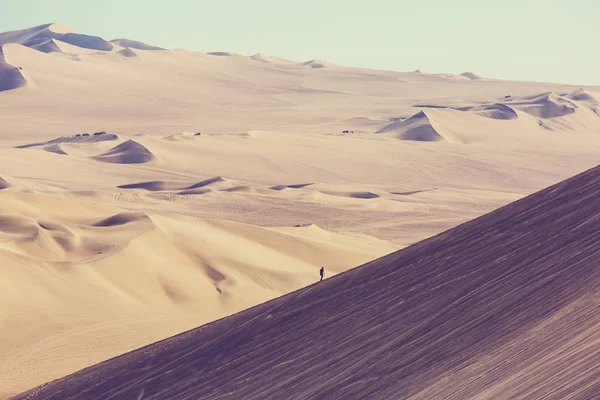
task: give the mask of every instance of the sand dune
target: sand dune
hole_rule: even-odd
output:
[[[289,65],[294,64],[294,62],[279,57],[271,56],[266,56],[260,53],[258,53],[248,57],[253,60],[272,64]]]
[[[109,41],[112,43],[125,48],[144,50],[148,51],[149,50],[166,50],[166,49],[156,46],[146,44],[138,41],[120,38],[121,39],[116,39]]]
[[[488,118],[502,120],[509,120],[518,119],[518,115],[516,111],[512,108],[504,104],[497,103],[492,105],[484,106],[483,109],[475,110],[476,114]]]
[[[236,56],[236,54],[227,52],[209,52],[208,55],[224,57],[231,57]]]
[[[102,39],[82,36],[62,25],[48,25],[0,34],[5,74],[0,74],[1,85],[12,89],[0,92],[0,188],[0,260],[0,321],[0,399],[102,360],[271,299],[314,282],[320,265],[331,275],[446,230],[597,164],[600,154],[600,112],[594,98],[600,98],[600,87],[474,79],[452,74],[398,72],[337,66],[315,59],[327,69],[313,70],[310,65],[260,55],[248,57],[224,52],[219,56],[184,50],[152,50],[135,42],[116,40],[108,52]],[[46,44],[59,49],[48,54],[30,47]],[[133,51],[138,58],[125,59]]]
[[[99,37],[76,33],[62,25],[56,24],[47,24],[23,30],[0,33],[0,45],[10,43],[16,43],[33,48],[39,47],[40,50],[46,52],[56,51],[59,47],[53,42],[53,38],[71,45],[87,49],[102,51],[110,51],[114,48],[112,44]]]
[[[331,64],[325,61],[316,59],[315,60],[311,60],[300,63],[299,65],[309,67],[314,69],[318,69],[325,68],[329,67]]]
[[[462,76],[472,80],[479,80],[482,78],[476,74],[472,72],[465,72],[460,75]]]
[[[0,331],[0,388],[14,393],[27,388],[33,381],[40,383],[192,327],[233,313],[314,282],[321,264],[332,275],[394,250],[395,245],[363,235],[340,235],[317,228],[263,228],[223,221],[205,220],[171,214],[121,210],[63,197],[2,191],[0,202],[0,262],[3,268],[2,303],[10,308],[2,317],[11,326],[20,327],[18,337],[4,329]]]
[[[117,188],[124,189],[142,189],[153,192],[160,191],[186,191],[204,188],[208,186],[211,186],[217,183],[222,183],[226,181],[221,177],[214,177],[192,184],[187,184],[180,182],[153,181],[121,185]]]
[[[4,178],[0,177],[0,190],[2,190],[6,189],[10,187],[10,185]]]
[[[270,399],[280,397],[283,392],[295,398],[449,398],[454,399],[536,397],[549,392],[561,398],[592,398],[597,392],[600,376],[597,364],[600,320],[596,316],[600,236],[600,213],[593,200],[600,194],[600,166],[590,171],[427,240],[356,269],[233,316],[110,360],[18,396],[34,395],[38,399],[74,399],[81,395],[169,397]]]
[[[138,164],[152,162],[156,158],[146,147],[135,141],[130,139],[116,146],[107,152],[94,157],[95,160],[108,163],[127,164]]]
[[[582,88],[566,95],[565,96],[566,98],[577,101],[590,102],[597,103],[597,100],[590,94],[583,89]]]
[[[116,52],[119,54],[124,57],[131,58],[133,58],[138,57],[137,53],[129,48],[127,48]]]
[[[116,141],[120,139],[118,135],[99,132],[93,134],[86,133],[82,134],[76,134],[68,136],[63,136],[44,142],[39,142],[15,146],[16,148],[21,149],[41,147],[46,148],[54,146],[59,146],[61,144],[90,144],[102,142]]]
[[[58,52],[58,53],[62,52],[62,49],[58,46],[57,41],[53,39],[49,39],[49,40],[44,41],[37,44],[28,46],[29,47],[36,50],[46,53]]]
[[[429,142],[441,141],[446,140],[434,127],[429,117],[425,111],[421,111],[407,119],[396,121],[378,131],[379,134],[391,134],[395,137],[402,140]]]
[[[16,89],[27,85],[27,80],[23,74],[20,68],[11,64],[7,61],[4,52],[6,47],[0,44],[0,92]]]
[[[563,117],[574,113],[577,107],[574,103],[554,93],[544,93],[544,94],[513,99],[505,103],[511,106],[518,108],[536,117],[546,119]]]

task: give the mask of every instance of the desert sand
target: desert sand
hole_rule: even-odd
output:
[[[126,352],[315,283],[322,265],[329,277],[432,236],[596,165],[600,159],[600,88],[494,80],[469,72],[462,75],[382,71],[345,67],[323,60],[296,61],[258,54],[247,56],[225,52],[199,53],[180,49],[168,50],[130,39],[109,40],[75,32],[59,23],[0,34],[0,305],[0,399]]]
[[[600,284],[600,210],[597,205],[600,183],[599,167],[381,259],[248,310],[91,367],[16,397],[55,400],[87,398],[206,399],[346,399],[594,399],[600,391],[598,291]]]

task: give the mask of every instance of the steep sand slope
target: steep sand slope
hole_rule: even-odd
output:
[[[0,92],[7,91],[20,88],[26,85],[27,81],[20,68],[20,67],[13,65],[7,61],[5,54],[5,46],[1,45],[0,48]]]
[[[596,168],[432,238],[348,272],[257,307],[99,364],[15,398],[74,399],[84,396],[114,398],[275,399],[284,396],[298,399],[389,398],[433,399],[593,398],[600,391],[600,368],[596,362],[600,352],[600,319],[598,315],[600,276],[600,211],[596,201],[600,193],[600,166]]]
[[[3,190],[0,194],[0,264],[3,268],[0,283],[0,313],[2,324],[0,331],[0,394],[15,393],[189,328],[223,317],[310,284],[318,278],[318,269],[324,265],[329,276],[393,251],[395,247],[384,241],[363,235],[342,235],[325,231],[315,226],[271,229],[223,221],[202,220],[178,215],[125,211],[78,200]]]

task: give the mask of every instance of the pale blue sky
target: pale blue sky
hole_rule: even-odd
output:
[[[101,36],[106,39],[125,37],[168,48],[182,48],[204,52],[226,51],[249,55],[259,52],[300,61],[319,58],[343,65],[402,71],[420,69],[426,72],[460,73],[466,71],[493,78],[544,81],[580,84],[600,84],[600,61],[598,20],[600,16],[600,0],[287,0],[4,0],[0,0],[0,31],[19,29],[51,22],[61,22],[79,32]]]

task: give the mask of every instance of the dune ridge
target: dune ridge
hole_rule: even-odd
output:
[[[71,45],[93,50],[102,51],[113,51],[113,45],[100,37],[89,35],[76,33],[61,25],[57,24],[46,24],[24,30],[12,31],[0,33],[0,45],[10,43],[16,43],[36,49],[38,47],[45,52],[49,52],[59,47],[53,42],[53,38]]]

